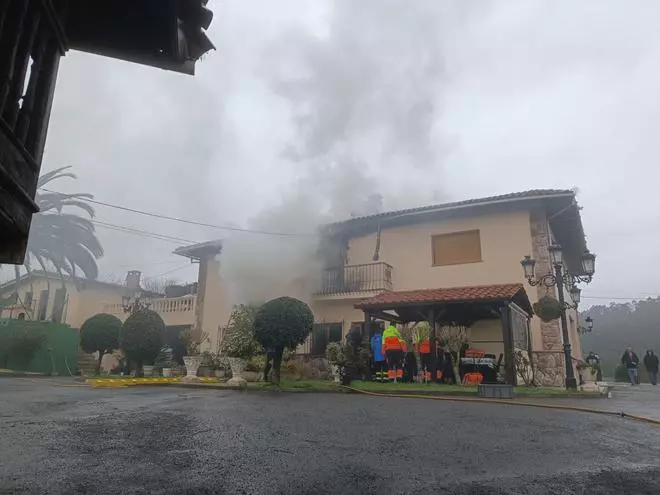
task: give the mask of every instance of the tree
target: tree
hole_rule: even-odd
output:
[[[163,344],[165,329],[165,325],[161,317],[155,311],[148,309],[142,309],[132,313],[124,322],[120,336],[120,346],[129,362],[136,366],[136,376],[141,376],[143,364],[153,364],[153,363]]]
[[[273,383],[280,384],[280,371],[283,353],[285,348],[294,349],[305,340],[312,331],[314,316],[308,305],[297,299],[289,297],[281,297],[269,301],[260,307],[255,317],[254,324],[255,339],[264,347],[274,349],[275,353],[273,367]]]
[[[119,339],[122,327],[122,323],[120,319],[110,314],[101,313],[88,318],[83,324],[80,329],[80,343],[82,350],[88,353],[98,352],[98,358],[96,368],[96,374],[100,373],[102,358],[106,353],[110,353],[119,348]]]
[[[39,213],[33,216],[28,244],[25,266],[29,273],[35,259],[44,271],[48,271],[47,264],[51,264],[58,273],[67,274],[74,278],[78,269],[89,279],[96,279],[98,275],[97,259],[103,255],[103,249],[95,234],[95,227],[90,219],[71,213],[64,213],[65,209],[76,208],[85,212],[90,218],[94,218],[94,209],[85,199],[93,199],[93,195],[86,193],[65,194],[41,189],[57,179],[66,178],[76,178],[75,174],[63,171],[71,167],[62,167],[41,176],[37,185],[38,189],[35,200],[40,209]],[[17,266],[15,275],[19,275]]]
[[[460,356],[461,352],[468,343],[469,330],[468,327],[461,325],[440,326],[437,336],[445,349],[450,351],[452,355],[454,372],[455,376],[459,378],[459,372]]]

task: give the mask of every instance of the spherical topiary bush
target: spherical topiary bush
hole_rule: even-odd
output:
[[[83,351],[87,353],[91,353],[98,352],[96,370],[96,374],[100,373],[102,359],[105,354],[110,353],[119,348],[119,338],[122,327],[122,323],[120,319],[115,316],[103,313],[99,313],[87,319],[80,328],[80,345]]]
[[[285,348],[294,349],[305,341],[312,330],[314,321],[314,316],[308,305],[302,301],[289,297],[281,297],[272,300],[262,305],[256,315],[254,322],[254,334],[257,341],[267,349],[272,349],[275,353],[273,365],[273,379],[275,383],[279,383],[282,357]]]
[[[140,376],[142,372],[142,366],[145,364],[153,364],[153,363],[163,344],[165,330],[165,326],[161,317],[154,311],[147,309],[142,309],[132,313],[124,323],[120,337],[120,348],[124,353],[129,362],[133,364],[136,368],[136,375]]]

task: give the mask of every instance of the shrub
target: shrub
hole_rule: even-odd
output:
[[[136,366],[136,372],[137,376],[141,376],[143,365],[153,363],[163,343],[165,325],[161,317],[154,311],[147,309],[142,309],[131,314],[124,323],[120,337],[120,346],[128,360]]]
[[[326,348],[326,356],[330,364],[338,367],[340,377],[343,384],[348,385],[352,379],[359,378],[363,378],[368,373],[370,360],[370,349],[367,343],[354,341],[353,343],[344,343],[334,342],[329,344]]]
[[[264,304],[257,313],[254,322],[254,330],[256,339],[265,349],[272,348],[275,352],[273,367],[273,381],[278,384],[280,380],[280,372],[283,354],[285,349],[295,349],[297,345],[302,344],[312,331],[314,316],[308,305],[301,301],[290,297],[280,297]]]
[[[186,329],[181,336],[181,342],[184,347],[185,345],[185,356],[196,356],[200,354],[202,344],[209,341],[208,333],[202,331],[193,326]]]
[[[14,333],[10,339],[9,344],[9,355],[13,358],[15,362],[22,366],[27,367],[30,363],[36,354],[41,348],[46,340],[44,335],[40,333],[29,332],[28,330],[19,330]]]
[[[167,345],[163,345],[160,349],[154,363],[155,368],[162,370],[164,368],[172,368],[175,364],[173,348]]]
[[[238,305],[233,308],[227,327],[225,329],[220,347],[221,351],[229,357],[249,359],[262,351],[261,345],[255,340],[254,324],[257,308],[253,306],[245,305]]]
[[[91,353],[98,352],[98,360],[96,366],[96,374],[100,374],[100,369],[103,356],[107,353],[111,353],[115,350],[119,348],[119,337],[123,323],[115,316],[108,314],[101,313],[88,318],[83,324],[80,329],[80,345],[83,351],[87,353]]]

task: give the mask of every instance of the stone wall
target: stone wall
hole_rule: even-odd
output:
[[[540,321],[541,329],[541,341],[542,347],[536,355],[539,369],[544,370],[547,376],[556,376],[559,381],[563,381],[564,375],[562,338],[559,319],[548,322]],[[533,252],[532,256],[536,261],[536,275],[543,275],[552,271],[548,247],[551,243],[551,236],[545,211],[531,211],[530,222]],[[556,298],[556,288],[539,285],[536,289],[538,299],[548,294]]]

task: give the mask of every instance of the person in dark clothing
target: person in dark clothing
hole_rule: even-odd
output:
[[[643,360],[644,365],[649,375],[650,381],[652,385],[656,386],[657,382],[659,363],[658,355],[657,357],[652,350],[647,350]]]
[[[270,376],[268,376],[272,368],[274,360],[276,354],[276,350],[273,348],[267,348],[266,351],[266,362],[264,372],[264,381],[267,382],[269,377]]]
[[[639,359],[630,346],[629,346],[623,354],[621,359],[621,363],[626,367],[628,374],[629,382],[633,385],[637,385],[638,375],[638,371]]]

